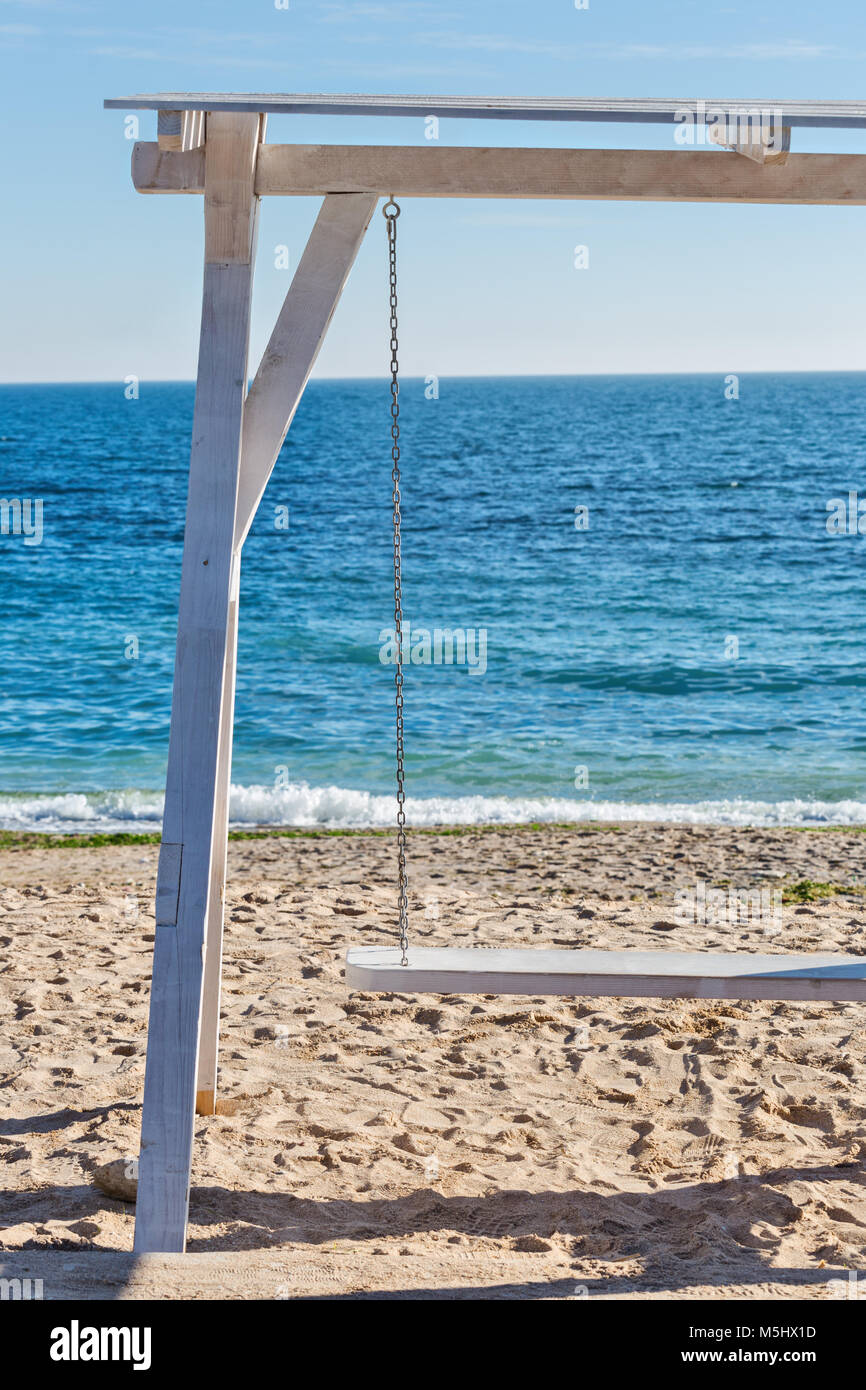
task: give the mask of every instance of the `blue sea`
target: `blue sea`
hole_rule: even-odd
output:
[[[858,485],[866,502],[866,374],[742,376],[737,399],[721,375],[441,380],[437,400],[419,379],[402,384],[404,610],[413,635],[405,686],[408,811],[412,824],[635,819],[741,824],[865,823],[866,536],[858,534]],[[190,383],[142,384],[138,400],[127,400],[123,384],[0,387],[0,583],[0,825],[35,830],[158,828],[167,746],[193,393]],[[392,612],[389,403],[387,382],[314,381],[307,390],[244,551],[232,805],[235,824],[389,825],[394,819],[394,668],[388,659]],[[844,504],[841,535],[827,526]]]

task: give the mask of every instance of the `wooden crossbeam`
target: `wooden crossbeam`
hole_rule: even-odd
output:
[[[722,150],[609,150],[300,145],[267,144],[262,147],[256,170],[255,192],[259,196],[318,196],[330,193],[360,193],[414,197],[711,202],[837,205],[866,205],[866,154],[791,154],[783,164],[757,163]],[[199,193],[203,191],[204,151],[162,152],[156,143],[139,142],[132,152],[133,185],[142,193]]]

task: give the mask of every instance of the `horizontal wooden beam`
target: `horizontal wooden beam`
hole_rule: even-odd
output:
[[[320,196],[330,193],[363,193],[409,197],[714,202],[837,205],[866,205],[866,154],[800,154],[790,156],[784,164],[759,164],[722,150],[610,150],[300,145],[264,144],[257,159],[255,192],[259,196]],[[160,151],[156,144],[138,143],[133,150],[133,182],[142,193],[195,193],[203,191],[204,151],[199,149],[183,153]]]

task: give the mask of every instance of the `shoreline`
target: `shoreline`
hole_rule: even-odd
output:
[[[580,821],[489,822],[407,826],[409,836],[458,836],[495,832],[503,833],[571,831],[575,834],[612,833],[625,830],[733,830],[749,833],[764,831],[806,834],[866,834],[866,824],[792,825],[771,826],[746,824],[734,826],[701,822],[633,820],[622,818],[618,822]],[[0,850],[28,848],[99,848],[112,845],[161,844],[161,832],[140,832],[126,831],[89,833],[0,829]],[[259,826],[229,828],[228,841],[301,838],[368,837],[386,838],[396,833],[391,826],[315,827],[268,824]]]

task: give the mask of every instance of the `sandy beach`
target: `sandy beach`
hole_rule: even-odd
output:
[[[145,844],[92,848],[8,848],[0,856],[0,1172],[0,1259],[4,1272],[34,1269],[56,1288],[99,1268],[114,1269],[121,1296],[264,1298],[427,1292],[432,1297],[830,1298],[836,1280],[863,1266],[866,1225],[866,1047],[863,1005],[381,996],[346,992],[341,961],[348,943],[386,944],[394,938],[393,840],[360,834],[232,841],[229,854],[219,1113],[197,1119],[186,1272],[161,1283],[159,1257],[131,1262],[134,1204],[101,1190],[98,1169],[137,1153],[145,1053],[157,849]],[[484,829],[410,837],[412,937],[422,944],[590,946],[755,951],[866,951],[866,899],[853,890],[866,882],[863,833],[639,825]],[[699,884],[785,893],[781,913],[769,922],[683,922],[674,890]]]

